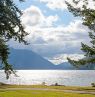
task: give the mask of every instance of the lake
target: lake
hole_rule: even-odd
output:
[[[40,83],[44,82],[48,85],[51,85],[57,83],[61,85],[72,86],[90,86],[92,82],[95,82],[95,70],[17,70],[17,75],[20,77],[16,77],[13,75],[10,76],[10,79],[6,80],[5,75],[3,71],[0,71],[0,82],[2,82],[10,84],[21,84],[19,85],[23,84],[25,85],[36,84],[42,84]]]

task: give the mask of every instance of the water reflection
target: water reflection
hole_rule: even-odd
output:
[[[93,70],[18,70],[17,73],[18,76],[19,74],[19,77],[16,77],[13,75],[10,76],[10,79],[6,80],[5,75],[2,70],[1,72],[0,70],[0,82],[4,82],[10,84],[19,84],[17,85],[25,84],[23,85],[27,84],[29,85],[32,84],[42,84],[40,83],[45,82],[49,85],[56,83],[63,85],[68,85],[72,86],[70,85],[74,86],[72,85],[83,86],[87,86],[91,84],[93,82],[95,82],[95,78],[92,76],[95,76],[95,71]]]

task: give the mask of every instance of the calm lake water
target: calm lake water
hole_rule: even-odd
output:
[[[15,77],[12,75],[11,74],[10,79],[6,80],[5,75],[3,71],[0,71],[0,82],[4,82],[10,84],[29,84],[27,85],[32,84],[41,84],[42,82],[46,82],[48,86],[49,85],[54,84],[54,83],[58,83],[62,85],[73,86],[90,86],[92,82],[95,82],[95,70],[19,70],[18,69],[17,74],[20,77]]]

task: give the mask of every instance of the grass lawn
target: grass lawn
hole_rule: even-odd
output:
[[[47,86],[37,85],[31,86],[33,85],[27,86],[22,86],[24,85],[21,86],[13,85],[10,85],[6,86],[2,86],[0,89],[0,97],[95,97],[95,95],[93,94],[88,94],[74,93],[67,93],[60,90],[78,90],[83,91],[81,90],[90,91],[95,91],[95,88],[91,87],[70,87],[66,86],[68,87],[60,86]],[[47,90],[26,90],[28,89],[24,90],[23,89],[21,90],[11,90],[8,88],[46,88],[44,89],[48,88],[49,89]],[[54,91],[48,90],[51,89],[58,89],[58,91]]]
[[[39,85],[8,85],[4,84],[6,85],[2,85],[0,86],[1,90],[3,88],[39,88],[44,89],[42,88],[51,89],[65,90],[74,90],[85,91],[83,90],[88,91],[94,91],[95,93],[95,87],[90,87],[92,86],[87,87],[75,86],[53,86]]]
[[[0,91],[0,97],[95,97],[95,95],[89,94],[84,94],[70,93],[66,93],[62,92],[58,91],[60,92],[56,91],[58,92],[52,91],[47,91],[33,90],[17,90],[11,91],[13,90],[9,91]]]

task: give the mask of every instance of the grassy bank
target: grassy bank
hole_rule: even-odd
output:
[[[36,85],[1,85],[0,88],[0,97],[95,97],[95,95],[93,94],[88,94],[88,92],[95,92],[95,88],[93,87],[76,87],[62,86],[50,86]],[[64,90],[68,90],[79,91],[86,91],[86,93],[78,93],[74,92],[72,93],[68,91],[69,92],[64,92]],[[38,89],[40,90],[37,90]]]

